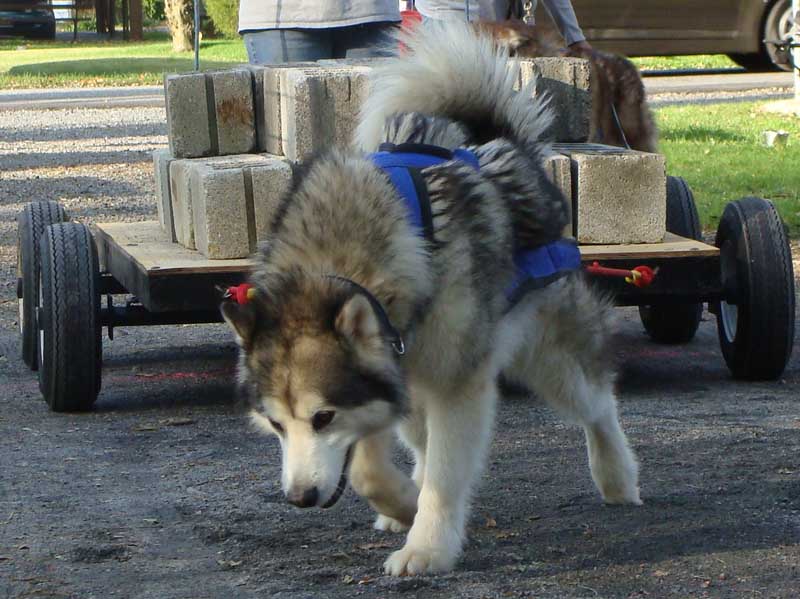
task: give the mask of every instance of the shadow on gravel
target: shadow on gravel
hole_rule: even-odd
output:
[[[17,170],[30,170],[34,164],[36,168],[56,167],[63,168],[96,164],[122,164],[152,162],[152,151],[156,144],[147,144],[143,148],[132,151],[128,150],[91,151],[71,152],[27,152],[19,154],[9,154],[3,158],[4,163],[3,168],[5,172]]]
[[[166,136],[166,121],[162,122],[152,123],[130,124],[124,125],[117,123],[106,125],[88,125],[84,127],[77,127],[73,124],[67,122],[61,127],[56,127],[21,129],[16,129],[8,133],[8,138],[3,140],[10,142],[29,142],[76,141],[96,139],[101,140],[106,139]],[[97,110],[103,110],[102,106]]]
[[[96,211],[99,206],[92,206],[90,201],[85,200],[86,195],[112,194],[116,198],[123,198],[127,196],[140,196],[142,192],[141,186],[134,185],[127,181],[114,180],[110,181],[104,177],[84,176],[78,176],[63,174],[55,178],[43,178],[38,180],[5,178],[0,181],[0,191],[7,198],[18,198],[23,201],[34,201],[50,199],[58,201],[67,201],[71,198],[84,198],[85,203],[82,207]],[[11,206],[0,205],[0,220],[14,221],[21,209],[21,205],[15,204]],[[41,195],[35,196],[25,195],[38,191]]]

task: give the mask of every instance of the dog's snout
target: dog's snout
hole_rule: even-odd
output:
[[[286,497],[288,502],[298,507],[303,508],[313,507],[318,503],[319,495],[317,487],[312,487],[307,489],[294,491],[289,492]]]

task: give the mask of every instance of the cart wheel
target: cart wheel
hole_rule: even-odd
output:
[[[699,326],[702,313],[702,303],[672,303],[663,305],[639,306],[640,317],[646,331],[653,340],[659,343],[671,344],[686,343],[692,340]],[[667,204],[666,227],[669,232],[696,240],[702,239],[702,232],[696,207],[691,189],[683,178],[667,176]]]
[[[62,206],[52,200],[28,203],[17,218],[17,293],[19,314],[18,321],[20,335],[22,339],[22,358],[25,364],[33,370],[38,369],[38,329],[35,318],[37,308],[39,304],[38,284],[40,267],[39,244],[45,230],[49,225],[65,221],[67,217]]]
[[[70,222],[53,225],[47,229],[41,240],[41,269],[40,286],[41,306],[39,310],[40,335],[39,344],[39,386],[50,408],[55,412],[88,410],[95,401],[100,389],[101,361],[101,333],[98,256],[89,228],[79,223]]]
[[[768,380],[780,377],[787,363],[793,346],[795,310],[794,277],[790,251],[785,228],[772,202],[755,197],[748,197],[728,204],[723,213],[718,229],[715,242],[721,251],[721,272],[723,291],[726,301],[721,301],[717,308],[717,323],[722,352],[729,368],[735,377],[752,380]]]

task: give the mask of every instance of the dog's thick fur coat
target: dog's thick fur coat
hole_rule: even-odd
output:
[[[405,42],[409,52],[378,71],[356,137],[361,151],[375,151],[380,142],[417,142],[455,148],[469,145],[480,161],[479,171],[456,160],[422,170],[433,213],[433,240],[425,239],[413,228],[388,177],[360,152],[331,151],[311,163],[286,198],[250,279],[256,288],[255,299],[245,304],[224,303],[222,311],[241,343],[241,379],[252,401],[254,422],[279,437],[283,456],[282,485],[289,501],[303,507],[329,507],[339,498],[347,480],[377,510],[376,528],[398,532],[410,528],[404,547],[387,558],[384,569],[393,576],[452,570],[462,550],[471,491],[482,469],[491,440],[499,372],[530,389],[568,419],[585,427],[592,476],[606,502],[639,504],[636,461],[619,426],[607,342],[612,308],[592,293],[579,274],[569,276],[509,306],[505,291],[515,275],[513,251],[537,246],[558,238],[567,218],[566,201],[546,177],[541,163],[546,147],[541,140],[550,118],[543,101],[531,102],[529,91],[513,92],[516,73],[493,41],[460,22],[438,27],[426,27]],[[390,454],[395,432],[414,453],[415,466],[410,479],[393,465]],[[406,355],[397,354],[385,317],[405,337]]]
[[[645,88],[638,70],[632,62],[623,56],[593,49],[590,53],[573,53],[567,50],[567,55],[587,59],[591,67],[591,78],[590,85],[592,100],[589,141],[622,147],[628,146],[635,150],[656,153],[658,144],[658,131],[647,101]],[[507,47],[514,56],[522,58],[552,57],[565,55],[553,40],[554,32],[538,26],[528,25],[520,21],[509,20],[497,22],[480,22],[478,27],[491,35],[501,44]]]

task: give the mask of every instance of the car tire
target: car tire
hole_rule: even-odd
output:
[[[760,33],[760,52],[746,54],[736,53],[727,54],[729,58],[739,65],[750,71],[758,72],[776,70],[791,71],[788,52],[778,50],[774,44],[767,44],[762,40],[779,40],[787,37],[791,28],[791,0],[776,0],[767,10]]]
[[[791,0],[777,0],[770,8],[765,20],[763,34],[765,40],[781,40],[786,39],[789,35],[792,27],[791,8]],[[787,50],[778,50],[776,46],[772,44],[765,44],[765,51],[774,68],[786,71],[791,71],[791,67]]]
[[[641,306],[639,308],[640,318],[647,333],[654,342],[665,344],[676,344],[687,343],[693,339],[699,326],[703,307],[702,303],[672,303]],[[666,225],[667,231],[689,239],[702,240],[702,231],[693,195],[684,178],[668,176],[667,181],[667,204]]]

